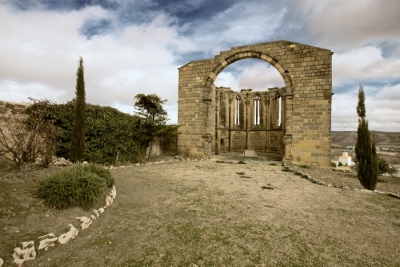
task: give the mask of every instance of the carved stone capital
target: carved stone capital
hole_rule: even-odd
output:
[[[202,135],[202,136],[205,142],[210,143],[212,142],[213,138],[214,137],[210,134],[206,134],[208,133]]]
[[[285,134],[285,137],[284,135],[283,140],[284,144],[291,144],[293,139],[293,138],[292,134]]]

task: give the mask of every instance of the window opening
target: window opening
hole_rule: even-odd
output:
[[[254,125],[260,125],[260,98],[259,96],[255,96],[254,101]]]
[[[235,125],[239,125],[240,123],[240,97],[238,96],[236,96],[235,103]]]
[[[282,117],[281,119],[282,111],[282,99],[280,95],[278,98],[278,126],[281,126]]]

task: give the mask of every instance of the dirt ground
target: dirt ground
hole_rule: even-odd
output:
[[[112,170],[117,189],[117,200],[86,230],[80,231],[78,236],[65,245],[58,244],[45,251],[38,251],[35,260],[24,262],[24,266],[253,266],[400,266],[400,199],[378,194],[317,185],[290,172],[283,172],[280,163],[272,158],[244,159],[239,155],[224,154],[205,161],[177,162]],[[6,261],[4,266],[13,266],[11,255],[15,246],[22,241],[35,240],[35,247],[39,244],[38,236],[52,232],[58,235],[66,232],[69,222],[78,228],[79,223],[74,217],[95,214],[77,208],[61,211],[45,207],[41,201],[31,196],[37,181],[58,169],[52,169],[46,173],[37,172],[26,179],[10,175],[1,177],[0,184],[0,225],[1,229],[0,256]],[[349,175],[313,168],[298,168],[316,178],[327,182],[357,186],[357,179]],[[379,190],[398,191],[399,181],[393,178],[391,182],[377,184]]]

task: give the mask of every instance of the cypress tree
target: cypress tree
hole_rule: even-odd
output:
[[[85,114],[86,110],[85,95],[84,70],[82,57],[79,58],[79,64],[77,72],[76,87],[76,98],[73,100],[74,104],[74,113],[73,128],[71,140],[71,147],[70,152],[71,156],[71,160],[76,161],[81,161],[84,155],[85,141]]]
[[[365,98],[365,94],[362,85],[360,86],[358,97],[357,113],[359,118],[358,122],[359,122],[357,133],[357,140],[355,150],[357,160],[358,164],[357,169],[357,176],[360,182],[363,187],[370,190],[374,190],[376,186],[378,178],[378,172],[377,157],[375,145],[374,141],[371,142],[371,138],[370,133],[368,127],[368,122],[366,119]]]

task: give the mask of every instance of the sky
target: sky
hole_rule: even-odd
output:
[[[332,59],[333,74],[332,131],[356,131],[358,123],[356,109],[359,84],[365,89],[367,114],[370,130],[400,132],[400,0],[362,0],[358,1],[338,0],[246,0],[62,0],[0,0],[0,100],[19,102],[29,102],[28,97],[51,100],[57,103],[64,103],[73,99],[75,95],[76,75],[79,57],[84,59],[86,99],[87,103],[114,107],[124,112],[133,114],[134,97],[138,94],[156,94],[167,101],[165,106],[170,118],[169,123],[177,123],[178,68],[193,60],[208,59],[235,46],[282,40],[286,40],[329,49],[334,52]],[[230,87],[234,90],[249,88],[257,90],[284,86],[283,80],[277,71],[266,62],[255,59],[246,59],[230,64],[217,78],[214,85]]]

